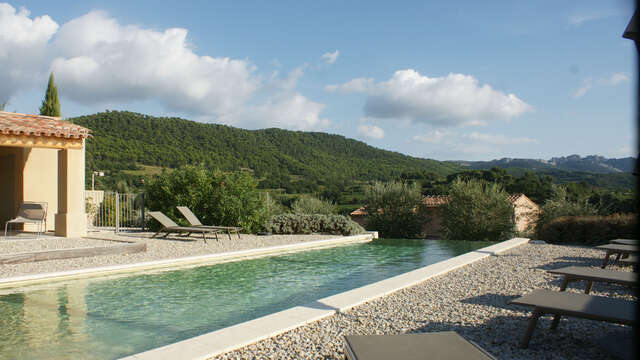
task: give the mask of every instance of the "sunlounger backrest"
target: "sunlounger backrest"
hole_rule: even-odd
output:
[[[177,206],[177,208],[192,226],[201,226],[203,225],[195,215],[188,207],[182,206]]]
[[[177,227],[178,225],[172,220],[160,211],[151,211],[153,212],[149,212],[149,215],[155,219],[163,226],[166,228],[173,227]]]

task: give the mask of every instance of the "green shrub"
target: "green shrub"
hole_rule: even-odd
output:
[[[610,239],[621,238],[636,238],[635,229],[637,225],[637,216],[630,214],[615,214],[608,216],[567,216],[557,218],[542,226],[538,231],[539,239],[543,240],[549,243],[562,243],[588,245],[598,245],[608,243]]]
[[[421,237],[423,225],[425,220],[422,197],[418,184],[409,184],[401,182],[376,182],[365,188],[365,203],[364,207],[367,214],[367,229],[378,231],[381,237],[392,238],[414,238]]]
[[[547,224],[561,217],[589,216],[593,215],[597,215],[598,212],[596,207],[590,204],[585,200],[570,201],[567,197],[567,193],[565,188],[555,184],[552,189],[552,195],[541,208],[541,211],[536,224],[536,236],[540,239],[540,230]]]
[[[182,215],[178,213],[176,206],[188,206],[204,224],[228,226],[242,226],[246,232],[256,232],[262,229],[265,221],[264,202],[257,188],[257,182],[250,173],[242,171],[238,172],[231,172],[211,171],[202,166],[187,166],[170,172],[154,176],[147,189],[148,208],[152,210],[158,210],[181,223],[187,225]]]
[[[295,214],[287,213],[272,217],[265,227],[267,231],[277,234],[300,234],[323,233],[337,234],[346,236],[360,234],[365,231],[362,227],[345,216],[337,215],[331,215],[315,214],[311,215],[305,214]]]
[[[450,201],[443,208],[442,235],[444,239],[461,240],[496,241],[503,241],[514,235],[514,210],[506,192],[498,184],[481,180],[469,179],[468,181],[456,180],[452,183],[449,191]]]
[[[335,214],[336,210],[336,205],[331,201],[317,198],[309,196],[304,196],[297,199],[292,203],[291,207],[294,214],[321,214],[328,215]]]

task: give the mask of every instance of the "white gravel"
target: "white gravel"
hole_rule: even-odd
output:
[[[231,352],[218,356],[214,359],[343,359],[343,336],[351,334],[392,334],[446,331],[452,330],[477,343],[499,359],[609,359],[596,342],[605,335],[619,333],[625,336],[631,334],[631,327],[574,318],[564,318],[555,332],[549,330],[551,316],[540,318],[528,349],[520,349],[518,345],[524,333],[530,313],[530,308],[507,304],[510,300],[535,289],[545,288],[557,290],[560,284],[559,277],[548,274],[545,270],[571,265],[598,267],[604,252],[590,248],[552,245],[526,244],[497,256],[490,257],[411,287],[364,304],[347,311],[301,327]],[[633,290],[621,286],[595,283],[591,294],[630,299],[637,299]],[[569,285],[568,291],[584,292],[585,282],[576,282]],[[612,267],[622,271],[631,271],[628,267]]]
[[[240,239],[233,233],[230,241],[226,234],[219,234],[219,241],[208,239],[206,243],[194,234],[189,238],[172,235],[167,238],[150,238],[154,233],[121,233],[117,236],[113,233],[90,233],[88,238],[76,238],[70,239],[48,236],[44,236],[38,239],[32,239],[18,238],[14,240],[5,240],[0,237],[0,254],[12,254],[24,252],[71,248],[95,247],[122,244],[118,241],[143,242],[147,244],[147,251],[138,253],[117,255],[99,256],[4,265],[0,265],[0,278],[4,278],[42,273],[72,270],[113,265],[127,264],[157,260],[226,252],[328,239],[341,237],[337,235],[281,235],[261,236],[246,234],[241,234]]]

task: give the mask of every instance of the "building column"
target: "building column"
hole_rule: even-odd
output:
[[[55,234],[58,236],[71,237],[78,237],[85,236],[87,232],[85,204],[85,150],[84,143],[82,149],[64,149],[58,151],[58,211],[55,216]]]

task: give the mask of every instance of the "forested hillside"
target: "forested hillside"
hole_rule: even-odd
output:
[[[277,129],[247,130],[216,124],[207,124],[176,118],[163,118],[128,112],[113,111],[68,119],[92,130],[93,137],[87,141],[87,171],[104,170],[109,171],[138,169],[140,165],[173,168],[188,164],[199,164],[223,170],[251,169],[263,188],[283,188],[290,192],[318,191],[323,188],[340,186],[353,180],[390,180],[408,173],[427,173],[444,176],[460,170],[458,165],[407,156],[399,153],[377,149],[362,142],[346,138],[342,136],[316,132],[301,132]]]
[[[507,169],[516,168],[537,171],[560,171],[571,172],[576,171],[580,172],[606,174],[615,173],[631,173],[634,167],[636,159],[632,157],[608,159],[602,156],[594,155],[583,157],[576,155],[572,155],[564,157],[554,157],[548,160],[536,159],[510,158],[505,158],[488,161],[451,161],[451,162],[469,169],[484,170],[488,170],[494,167],[498,167]]]

